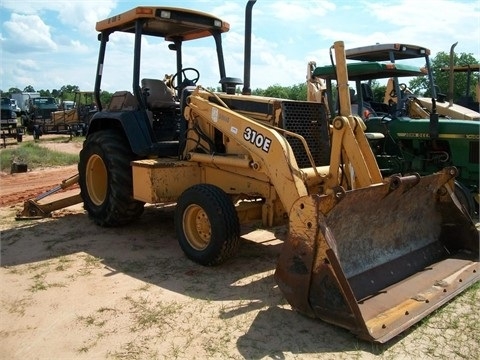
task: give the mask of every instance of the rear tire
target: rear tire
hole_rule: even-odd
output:
[[[202,265],[209,266],[219,265],[232,257],[237,252],[240,241],[240,227],[238,217],[232,201],[228,195],[218,187],[208,184],[198,184],[184,191],[178,200],[175,212],[175,228],[180,246],[188,258]]]
[[[109,130],[102,130],[88,136],[80,153],[80,158],[78,167],[79,173],[79,183],[85,210],[95,223],[101,226],[120,226],[132,222],[142,214],[144,209],[144,203],[133,199],[133,181],[130,163],[135,157],[126,138],[122,134]]]
[[[455,180],[455,188],[454,192],[461,204],[465,209],[468,215],[469,215],[473,218],[475,218],[477,209],[474,198],[473,198],[472,194],[469,190],[469,189],[459,182]]]

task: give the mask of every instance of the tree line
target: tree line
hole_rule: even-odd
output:
[[[306,83],[299,83],[291,86],[283,86],[276,84],[270,86],[265,89],[258,89],[252,90],[252,95],[281,98],[293,100],[301,100],[303,101],[307,99],[307,88]],[[445,52],[439,52],[431,61],[431,66],[438,92],[446,94],[449,88],[449,72],[440,70],[449,66],[450,60],[450,55]],[[456,102],[467,94],[467,84],[469,84],[469,94],[475,99],[477,95],[476,93],[479,80],[479,75],[477,71],[469,79],[467,73],[455,73],[454,78],[454,83],[453,100]],[[81,91],[77,85],[64,85],[60,89],[46,90],[37,90],[41,96],[51,96],[61,101],[68,100],[73,100],[75,92]],[[429,96],[428,77],[424,76],[419,76],[410,80],[408,85],[409,89],[419,96]],[[454,63],[457,65],[472,65],[480,63],[472,54],[462,53],[454,55]],[[371,84],[375,99],[382,99],[386,89],[386,85],[381,85],[378,81],[374,80]],[[2,97],[10,97],[11,93],[26,92],[37,92],[30,84],[22,90],[15,88],[11,88],[7,91],[0,91]],[[113,94],[106,91],[102,91],[100,96],[102,104],[105,105],[109,103]],[[221,89],[209,88],[209,90],[218,91]]]

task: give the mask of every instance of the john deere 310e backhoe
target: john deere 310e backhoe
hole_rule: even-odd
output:
[[[102,226],[119,226],[133,221],[141,215],[145,203],[175,203],[174,223],[179,243],[188,258],[202,265],[217,265],[234,256],[241,239],[240,224],[256,220],[265,227],[286,223],[288,231],[275,272],[275,279],[290,304],[299,312],[349,329],[361,338],[382,342],[389,340],[479,280],[478,235],[473,222],[458,208],[453,190],[456,168],[449,168],[429,176],[394,176],[384,180],[365,136],[363,120],[351,114],[343,42],[334,43],[343,112],[330,123],[325,108],[321,103],[250,96],[250,35],[252,7],[257,0],[249,0],[246,9],[246,46],[243,90],[241,95],[234,90],[241,81],[226,75],[220,34],[229,30],[229,24],[216,17],[191,10],[158,6],[139,7],[97,23],[100,45],[95,91],[98,105],[108,39],[117,33],[132,33],[134,38],[133,89],[116,93],[108,107],[100,107],[91,121],[79,161],[79,182],[85,209],[94,222]],[[182,49],[190,41],[206,37],[214,37],[222,92],[212,92],[197,84],[199,74],[189,81],[183,64]],[[169,42],[176,55],[173,80],[140,79],[142,36],[158,36]]]

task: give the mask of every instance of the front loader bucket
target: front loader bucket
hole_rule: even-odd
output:
[[[291,306],[302,313],[348,329],[362,339],[384,343],[423,318],[480,279],[479,252],[479,235],[472,220],[461,211],[454,193],[453,179],[457,169],[451,168],[439,173],[423,177],[416,176],[394,177],[381,184],[345,192],[340,191],[332,195],[317,195],[305,196],[296,201],[290,212],[289,234],[279,258],[275,274],[276,281]]]

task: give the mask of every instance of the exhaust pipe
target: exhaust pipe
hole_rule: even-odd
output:
[[[449,107],[453,106],[454,80],[454,58],[455,54],[454,49],[458,43],[457,41],[456,43],[452,44],[450,51],[449,76],[449,91],[448,95],[449,101]]]
[[[252,29],[251,31],[252,25],[252,9],[257,0],[249,0],[246,6],[245,17],[245,30],[244,61],[244,85],[242,91],[242,95],[251,95],[250,80],[251,58],[251,37]]]

